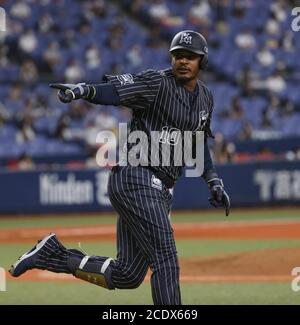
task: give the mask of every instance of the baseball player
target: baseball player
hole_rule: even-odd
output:
[[[150,162],[136,166],[119,164],[112,168],[108,184],[108,192],[111,203],[119,215],[117,225],[117,257],[89,256],[76,249],[67,249],[61,244],[53,233],[43,239],[30,251],[21,256],[9,271],[16,277],[33,268],[72,274],[76,277],[109,289],[125,289],[136,288],[142,283],[149,268],[152,272],[151,279],[152,296],[154,304],[163,305],[181,305],[179,277],[179,265],[173,233],[169,218],[172,200],[171,190],[184,167],[175,165],[172,158],[169,165],[151,166]],[[229,214],[230,200],[212,162],[207,143],[207,138],[212,136],[210,124],[213,107],[213,97],[206,85],[198,79],[199,72],[207,67],[208,61],[208,49],[206,39],[197,32],[188,30],[177,33],[171,43],[172,68],[160,71],[148,70],[137,74],[107,75],[104,82],[96,85],[82,84],[53,84],[49,86],[59,90],[58,97],[62,102],[67,103],[81,98],[97,104],[108,105],[123,105],[132,109],[132,119],[129,126],[130,131],[143,131],[149,135],[151,131],[164,131],[164,137],[170,137],[170,129],[182,131],[205,131],[204,160],[204,171],[202,176],[211,191],[210,203],[217,207],[224,207],[227,215]],[[164,153],[161,145],[156,154],[161,157]],[[128,142],[128,148],[132,145]]]

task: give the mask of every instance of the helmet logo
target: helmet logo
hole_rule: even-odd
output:
[[[182,33],[179,43],[179,44],[183,43],[188,44],[192,44],[192,36],[190,36],[190,33],[184,33],[186,32]]]
[[[204,52],[207,53],[208,53],[208,49],[206,45],[204,48]]]

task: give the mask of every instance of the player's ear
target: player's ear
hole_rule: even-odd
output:
[[[171,64],[173,65],[175,63],[174,56],[170,53]]]
[[[199,70],[201,70],[201,65],[203,58],[202,54],[199,58]]]

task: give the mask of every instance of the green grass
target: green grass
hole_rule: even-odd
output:
[[[178,255],[181,257],[204,256],[211,256],[250,251],[269,249],[283,248],[292,247],[300,247],[300,240],[217,240],[211,239],[213,240],[178,240],[177,245]]]
[[[9,218],[0,219],[0,229],[13,228],[32,228],[47,227],[74,226],[102,224],[116,224],[116,215],[108,215],[100,214],[98,215],[76,215],[54,216],[44,215],[29,217],[30,216],[22,217],[17,217],[13,216]]]
[[[286,220],[295,219],[300,220],[300,208],[295,209],[282,208],[273,210],[261,209],[260,210],[254,209],[245,210],[232,209],[229,217],[225,217],[223,210],[213,210],[215,209],[191,212],[173,212],[172,217],[172,222],[210,222],[225,221],[229,223],[233,221],[281,220],[280,219]],[[116,224],[116,214],[105,214],[99,213],[99,215],[93,214],[67,215],[55,216],[43,215],[31,217],[30,216],[22,217],[18,216],[18,217],[13,216],[0,219],[0,229],[13,228],[49,227],[90,225],[101,224]]]
[[[184,304],[193,304],[200,305],[204,304],[219,305],[228,305],[235,304],[233,305],[246,304],[253,305],[257,304],[261,305],[272,304],[278,305],[289,304],[293,304],[297,305],[300,304],[299,293],[291,291],[291,283],[260,283],[238,284],[227,283],[225,284],[183,284],[182,293]]]
[[[247,221],[270,220],[288,220],[293,219],[300,220],[300,208],[295,208],[291,209],[287,208],[272,209],[251,209],[243,210],[231,208],[229,217],[225,217],[224,210],[220,209],[212,209],[203,211],[187,212],[184,213],[176,212],[172,215],[172,222],[204,222],[225,221],[230,223],[232,221]]]
[[[9,304],[57,304],[61,305],[68,304],[79,304],[116,305],[120,304],[131,305],[139,305],[152,304],[150,285],[145,283],[137,289],[133,290],[118,290],[108,291],[93,285],[82,282],[78,280],[78,282],[67,283],[59,282],[46,283],[15,281],[7,281],[7,292],[0,292],[0,305]],[[283,283],[267,284],[263,283],[255,284],[227,284],[182,284],[181,288],[183,304],[200,305],[213,304],[211,305],[240,304],[300,304],[299,292],[292,292],[290,283]]]
[[[18,280],[14,281],[8,280],[6,292],[0,292],[0,305],[5,304],[97,304],[102,305],[131,304],[152,304],[150,284],[146,283],[134,290],[120,290],[108,291],[99,287],[79,281],[73,282],[34,282]],[[195,283],[191,284],[181,284],[183,304],[217,304],[300,304],[299,292],[292,292],[290,283],[257,283],[245,284],[223,283]],[[176,241],[179,257],[206,256],[222,255],[239,252],[288,247],[300,247],[300,239],[286,240],[198,240],[194,239],[188,240],[181,239]],[[177,213],[172,216],[172,222],[193,222],[222,221],[261,220],[300,219],[300,209],[282,209],[272,210],[261,210],[233,210],[230,218],[225,218],[222,210],[215,212],[202,211],[198,213]],[[0,220],[0,229],[17,228],[42,227],[105,224],[115,224],[116,218],[112,215],[71,215],[65,216],[42,216],[31,218],[7,218]],[[0,266],[7,269],[15,260],[19,256],[32,247],[34,243],[0,244]],[[115,241],[100,241],[92,242],[81,242],[83,248],[87,253],[108,256],[115,256],[116,252]],[[77,247],[77,242],[63,242],[68,247]]]

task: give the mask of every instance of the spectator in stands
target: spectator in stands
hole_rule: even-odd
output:
[[[135,15],[138,16],[144,4],[144,1],[146,0],[134,0],[130,2],[130,12]]]
[[[271,112],[270,108],[265,108],[262,112],[262,120],[261,125],[264,129],[267,128],[271,128],[273,126],[271,116]]]
[[[244,123],[240,132],[238,136],[239,140],[248,140],[252,139],[253,128],[251,123],[248,121]]]
[[[31,157],[25,153],[23,153],[19,158],[17,162],[17,167],[19,170],[26,171],[34,170],[35,169],[35,165]]]
[[[188,13],[188,18],[190,23],[195,26],[205,26],[209,25],[210,21],[209,19],[211,12],[210,4],[209,4],[208,0],[194,0],[192,5]]]
[[[284,155],[284,158],[289,161],[291,161],[300,160],[300,149],[293,149],[295,150],[291,150],[287,151]]]
[[[10,10],[10,14],[13,18],[14,17],[25,20],[27,18],[31,15],[31,10],[29,4],[21,0],[16,0],[14,1],[15,3],[11,6]]]
[[[125,22],[126,24],[124,17],[123,17],[119,15],[119,16],[114,17],[114,18],[110,27],[109,26],[109,31],[110,33],[108,37],[109,38],[117,38],[121,40],[123,38],[125,31]]]
[[[82,68],[79,64],[77,60],[73,59],[72,58],[69,62],[67,67],[65,71],[65,78],[67,82],[72,83],[76,83],[83,79],[85,74],[83,69]]]
[[[95,17],[104,18],[107,14],[107,5],[104,0],[89,0],[87,3],[87,8],[89,8],[91,14],[97,16]]]
[[[87,49],[85,53],[86,65],[89,69],[93,69],[98,68],[101,66],[101,56],[100,51],[97,45],[95,44],[91,44]]]
[[[77,36],[76,31],[70,28],[63,31],[65,32],[63,33],[61,43],[60,41],[61,46],[67,50],[72,48],[72,47],[76,42],[76,38]]]
[[[182,26],[184,23],[184,18],[181,16],[175,16],[173,15],[168,7],[167,2],[166,2],[162,0],[152,0],[149,9],[149,16],[151,17],[154,22],[158,23],[163,26]]]
[[[25,83],[29,84],[33,84],[37,81],[39,76],[37,67],[32,59],[26,59],[22,64],[20,68],[20,80]]]
[[[294,39],[295,33],[290,30],[287,30],[283,32],[279,42],[279,47],[288,52],[293,52],[295,49],[295,37]]]
[[[241,95],[247,97],[252,96],[253,94],[253,83],[257,77],[253,70],[251,69],[251,65],[247,64],[245,65],[244,65],[241,71],[237,76],[237,82],[241,89]]]
[[[143,63],[143,52],[141,46],[138,44],[134,44],[129,50],[126,55],[126,58],[131,68],[138,68],[142,67]]]
[[[242,20],[245,16],[245,12],[246,14],[247,7],[249,7],[251,3],[247,2],[249,1],[242,0],[244,1],[238,0],[237,0],[233,2],[233,7],[231,11],[231,15],[236,18]]]
[[[286,82],[282,76],[282,75],[275,71],[272,75],[267,78],[265,82],[266,88],[270,91],[276,93],[282,93],[286,88]]]
[[[30,55],[35,51],[38,46],[38,41],[36,37],[35,31],[33,29],[29,29],[22,34],[21,35],[20,34],[18,46],[19,44],[19,50],[25,54],[26,55]]]
[[[239,96],[234,96],[232,99],[232,101],[229,113],[229,118],[234,119],[241,119],[244,115],[244,111],[242,106],[241,101]]]
[[[235,42],[236,46],[243,50],[253,50],[256,46],[256,40],[254,36],[252,31],[248,28],[244,28],[236,35],[235,40]]]
[[[256,57],[259,63],[264,67],[266,67],[272,65],[275,61],[274,55],[271,52],[267,47],[264,47],[257,53]]]
[[[67,129],[71,121],[71,120],[68,114],[67,113],[63,113],[65,114],[62,114],[58,121],[55,132],[54,133],[54,137],[63,140],[65,140],[65,132]]]
[[[256,80],[256,82],[253,82],[252,85],[253,88],[258,94],[266,96],[266,90],[270,93],[281,94],[286,90],[287,86],[285,79],[285,77],[287,73],[287,68],[285,64],[281,65],[281,63],[277,61],[277,69],[273,71],[273,73],[263,80]]]
[[[3,44],[0,43],[0,68],[6,67],[8,64],[9,63],[7,55],[8,51],[8,47]]]
[[[233,143],[228,143],[224,138],[222,134],[223,133],[217,132],[215,135],[215,140],[214,145],[212,149],[212,154],[216,163],[224,164],[225,163],[234,161],[235,153],[235,147]]]
[[[119,52],[122,51],[125,30],[124,29],[125,24],[124,19],[123,17],[117,16],[114,20],[110,28],[109,29],[109,33],[106,40],[106,44],[110,52],[111,56],[115,58],[119,57]],[[115,62],[117,62],[116,58]]]
[[[9,94],[8,98],[9,100],[14,102],[21,101],[23,98],[24,93],[23,90],[24,90],[20,82],[16,82],[12,84],[10,90],[9,89]]]
[[[284,117],[285,116],[290,116],[294,111],[294,106],[292,102],[287,99],[285,99],[281,101],[280,110],[280,116]]]
[[[149,15],[154,19],[158,21],[161,21],[170,17],[170,11],[165,1],[161,0],[152,0],[149,9]]]
[[[282,23],[283,22],[287,19],[287,14],[289,11],[289,6],[288,1],[284,0],[276,0],[271,2],[270,10],[274,17],[277,21]]]
[[[7,97],[4,99],[4,103],[5,107],[9,113],[11,121],[12,120],[14,120],[16,112],[24,107],[24,93],[23,88],[20,83],[21,82],[17,82],[12,84]]]
[[[274,15],[275,14],[271,14],[266,23],[265,30],[266,28],[266,33],[270,35],[274,35],[275,36],[280,35],[280,25],[278,21]]]
[[[53,41],[49,43],[43,53],[43,59],[47,68],[48,73],[54,73],[55,69],[57,69],[57,66],[61,63],[62,59],[62,55],[60,50],[60,46],[58,42],[57,41]]]
[[[37,30],[41,33],[46,33],[50,32],[55,28],[57,28],[54,21],[53,16],[49,13],[47,12],[43,14],[38,18],[37,26]]]
[[[76,1],[71,11],[73,15],[75,8],[83,9],[75,14],[76,19],[68,21],[59,21],[63,17],[69,17],[67,1],[28,1],[16,0],[8,2],[7,11],[7,32],[0,34],[0,64],[2,81],[16,77],[27,85],[13,84],[5,91],[6,84],[1,90],[3,105],[0,104],[0,124],[14,121],[15,114],[21,121],[26,102],[25,97],[38,97],[32,85],[42,77],[49,80],[53,73],[60,74],[61,78],[65,77],[68,82],[75,82],[84,78],[85,69],[101,68],[105,73],[114,74],[125,73],[124,69],[129,70],[128,65],[143,66],[143,55],[150,46],[150,51],[162,48],[163,38],[169,31],[168,24],[174,18],[168,2],[160,0],[143,0],[125,1],[130,7],[136,19],[143,19],[147,14],[143,10],[149,6],[149,14],[156,24],[142,32],[142,47],[124,42],[124,25],[132,23],[117,9],[120,3],[101,0]],[[214,47],[210,68],[214,69],[214,60],[223,49],[222,45],[226,42],[223,34],[229,34],[232,21],[243,24],[242,19],[246,17],[248,7],[252,7],[260,15],[267,17],[263,26],[254,24],[251,29],[239,31],[235,41],[238,48],[251,52],[256,46],[256,32],[260,33],[257,42],[264,40],[263,45],[252,61],[236,74],[236,79],[240,96],[251,96],[255,95],[266,96],[271,95],[271,103],[262,113],[260,127],[271,128],[278,116],[290,116],[295,110],[300,109],[300,105],[295,89],[295,94],[290,91],[288,83],[290,79],[295,80],[300,76],[299,67],[293,55],[297,48],[297,34],[292,31],[287,21],[290,17],[290,8],[297,6],[296,1],[278,0],[270,1],[269,5],[258,5],[252,0],[202,0],[190,0],[191,9],[181,12],[183,17],[188,14],[191,24],[207,25],[210,16],[214,17],[214,24],[208,25],[210,34],[215,35],[216,43],[221,45]],[[104,24],[102,32],[108,35],[110,56],[108,62],[102,49],[105,45],[102,37],[97,38],[97,43],[91,44],[83,54],[85,59],[83,68],[73,60],[68,62],[66,71],[59,68],[65,58],[80,58],[72,54],[81,46],[81,38],[85,38],[84,46],[88,46],[91,35],[98,33],[98,24]],[[79,122],[81,118],[77,107],[61,117],[55,134],[63,140],[74,136],[71,126],[74,121]],[[45,94],[39,104],[34,103],[34,110],[28,112],[30,116],[25,119],[33,119],[44,114],[47,109],[54,114],[62,114],[59,107],[49,107]],[[243,110],[237,101],[224,113],[222,117],[238,119],[243,118]],[[24,131],[19,130],[20,141],[27,141],[35,131],[32,123],[25,123]],[[242,139],[250,139],[256,136],[257,129],[253,131],[250,123],[246,123],[239,134]],[[186,1],[176,0],[176,8],[185,7]],[[266,75],[275,64],[277,70],[271,75]],[[100,81],[102,76],[95,73],[95,81]],[[280,101],[281,94],[291,99]],[[109,21],[99,18],[106,17],[109,12]],[[124,54],[121,60],[119,54],[122,49]],[[128,35],[130,40],[135,35]],[[38,111],[35,106],[43,108]],[[224,74],[225,82],[228,75]],[[136,30],[132,34],[140,32]],[[21,122],[17,122],[20,128]],[[3,7],[7,6],[5,1]]]
[[[11,115],[11,113],[9,111],[1,101],[0,103],[0,129],[9,119],[10,121]]]
[[[226,118],[235,119],[237,120],[243,118],[244,114],[244,112],[240,99],[239,95],[235,96],[231,99],[231,103],[229,109],[220,112],[220,118]]]
[[[92,29],[90,23],[83,17],[82,16],[82,20],[79,25],[78,36],[81,38],[79,39],[84,39],[89,38],[92,32]],[[78,45],[78,41],[74,44],[76,46],[80,46],[80,42]]]
[[[24,117],[17,123],[18,129],[17,133],[16,134],[16,142],[19,143],[29,142],[33,140],[35,137],[35,133],[33,125],[33,118],[29,115],[24,115]]]

